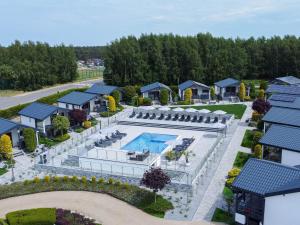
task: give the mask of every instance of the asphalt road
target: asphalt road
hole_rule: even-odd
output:
[[[70,83],[53,87],[43,89],[31,92],[29,92],[19,95],[8,97],[1,97],[0,95],[0,109],[4,109],[17,105],[35,101],[36,100],[42,97],[49,96],[49,95],[57,93],[58,91],[62,91],[73,88],[78,88],[86,86],[90,86],[95,83],[103,83],[103,79],[95,79],[97,80],[92,80],[84,81],[76,83]]]

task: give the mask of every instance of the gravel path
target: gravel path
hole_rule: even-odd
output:
[[[47,207],[54,208],[62,208],[67,209],[81,213],[86,216],[93,218],[104,225],[122,225],[126,224],[135,225],[209,225],[210,223],[199,221],[174,221],[157,218],[145,213],[138,209],[124,202],[114,198],[108,195],[88,192],[73,192],[51,192],[34,194],[0,200],[0,218],[4,217],[6,213],[18,210]]]

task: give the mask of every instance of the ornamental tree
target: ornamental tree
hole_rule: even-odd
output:
[[[87,115],[85,111],[78,109],[73,109],[69,114],[71,118],[75,123],[79,123],[81,124],[87,119]]]
[[[116,104],[119,105],[121,97],[121,95],[120,91],[116,90],[114,90],[111,94],[111,95],[114,99]]]
[[[265,91],[267,89],[268,85],[267,81],[263,80],[261,80],[260,83],[260,89],[264,90]]]
[[[254,82],[251,82],[250,85],[250,97],[253,99],[257,98],[256,97],[255,85]]]
[[[35,131],[31,128],[25,128],[24,130],[23,128],[23,133],[25,145],[25,147],[27,151],[32,152],[36,149],[37,144],[36,142],[36,138]]]
[[[259,113],[260,114],[264,114],[269,111],[269,110],[271,106],[269,102],[263,99],[259,99],[259,98],[255,100],[252,105],[252,109]]]
[[[0,139],[0,153],[2,157],[6,159],[10,159],[12,156],[12,144],[11,140],[9,136],[5,134],[3,134]]]
[[[213,87],[210,88],[210,93],[211,99],[215,99],[215,94],[216,96],[215,92],[215,88]]]
[[[112,96],[108,96],[107,98],[108,102],[108,107],[110,112],[115,112],[116,110],[116,104],[115,100]]]
[[[239,90],[239,97],[241,101],[244,101],[246,95],[246,91],[245,84],[242,82],[241,82]]]
[[[134,86],[125,86],[123,89],[124,95],[123,93],[123,98],[126,103],[131,103],[133,97],[137,95],[136,90]]]
[[[258,145],[255,145],[254,150],[254,156],[259,159],[262,159],[262,146],[260,144],[256,144]]]
[[[64,116],[63,116],[58,115],[53,118],[52,123],[54,129],[60,131],[60,134],[63,135],[64,131],[68,130],[70,126],[70,123],[68,118]]]
[[[264,99],[265,93],[266,92],[262,89],[260,89],[258,93],[258,99]]]
[[[162,190],[165,186],[171,182],[170,177],[160,168],[155,168],[153,167],[149,170],[148,170],[145,172],[141,181],[141,185],[142,185],[153,190],[155,199],[155,204],[156,202],[156,192],[157,194],[158,190]]]
[[[169,91],[167,89],[163,89],[162,91],[161,89],[160,96],[160,102],[162,105],[166,105],[168,104],[169,96]]]
[[[184,100],[189,103],[191,103],[192,97],[192,92],[191,88],[187,88],[184,93]]]

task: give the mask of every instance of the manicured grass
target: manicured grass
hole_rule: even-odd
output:
[[[231,189],[225,186],[223,190],[223,195],[225,199],[233,199],[234,195]]]
[[[252,147],[254,131],[252,130],[246,130],[242,141],[241,146],[245,147],[250,148]]]
[[[199,110],[200,109],[207,109],[211,111],[222,110],[229,114],[234,114],[237,119],[240,119],[243,115],[246,109],[246,106],[242,104],[228,104],[226,105],[216,105],[198,106],[193,106],[191,107]],[[187,107],[182,107],[185,108],[189,108]]]
[[[10,225],[51,225],[55,224],[56,220],[56,209],[52,208],[39,208],[41,209],[36,209],[22,210],[9,213],[6,216],[7,220]]]
[[[103,76],[103,70],[99,69],[80,69],[82,70],[78,70],[78,76],[76,80],[80,81],[85,80],[100,78],[104,77]]]
[[[4,185],[0,186],[0,199],[2,199],[29,194],[44,192],[57,191],[87,191],[100,193],[104,193],[110,195],[142,210],[154,216],[160,217],[164,217],[165,212],[173,208],[172,203],[161,196],[157,196],[157,203],[154,202],[154,193],[145,189],[139,188],[138,186],[130,185],[126,183],[123,184],[114,180],[110,180],[109,182],[106,182],[102,179],[98,181],[92,181],[83,179],[78,181],[77,177],[72,178],[66,177],[54,177],[50,179],[44,180],[34,179],[34,181],[17,182],[9,185]]]
[[[213,215],[212,221],[215,222],[222,222],[230,225],[234,225],[234,220],[232,216],[232,215],[229,214],[223,210],[218,208],[217,207]]]
[[[247,153],[243,152],[238,152],[238,153],[235,159],[233,167],[242,168],[243,168],[243,167],[249,158],[253,157],[252,154]]]
[[[0,176],[6,173],[7,172],[9,171],[5,168],[0,168]]]

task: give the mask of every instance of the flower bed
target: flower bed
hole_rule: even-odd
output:
[[[165,212],[173,208],[172,203],[160,196],[157,197],[157,203],[154,202],[154,193],[136,186],[125,183],[121,183],[110,178],[107,182],[101,178],[97,181],[93,176],[92,180],[87,180],[84,176],[80,180],[76,177],[52,177],[46,176],[45,179],[41,180],[38,177],[31,181],[18,182],[8,185],[0,186],[0,199],[36,193],[54,191],[88,191],[108,194],[116,198],[126,202],[152,215],[159,217],[164,217]]]

